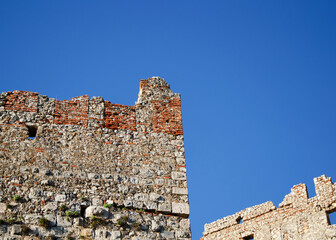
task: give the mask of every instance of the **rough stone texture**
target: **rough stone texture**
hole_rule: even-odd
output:
[[[235,214],[205,225],[205,228],[203,240],[225,239],[226,240],[248,239],[263,240],[332,240],[336,239],[336,225],[330,225],[329,214],[336,211],[336,184],[332,183],[331,179],[323,175],[314,179],[316,193],[316,197],[308,198],[307,188],[305,184],[299,184],[293,187],[288,195],[287,194],[282,202],[277,209],[272,202],[267,202],[241,211]]]
[[[138,100],[134,106],[127,106],[111,103],[100,97],[79,96],[69,100],[59,101],[37,93],[23,91],[5,92],[0,95],[0,239],[159,239],[191,239],[190,231],[188,195],[185,164],[180,95],[172,92],[168,84],[158,76],[145,80],[141,80]]]

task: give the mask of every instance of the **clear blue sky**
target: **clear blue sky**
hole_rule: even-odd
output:
[[[313,178],[323,174],[336,178],[336,1],[245,0],[208,1],[169,0],[135,1],[35,1],[0,0],[0,91],[21,90],[35,91],[59,99],[67,99],[80,95],[100,96],[115,103],[133,105],[137,98],[140,79],[159,75],[170,83],[173,91],[181,93],[191,211],[191,219],[193,239],[199,239],[203,230],[203,225],[248,207],[270,200],[276,204],[280,203],[293,185],[302,182],[307,183],[310,196],[314,196]]]

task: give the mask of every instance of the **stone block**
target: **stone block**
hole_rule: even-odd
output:
[[[66,195],[62,194],[57,195],[55,197],[55,201],[58,202],[65,202],[66,200]]]
[[[121,239],[121,232],[119,231],[112,231],[110,232],[111,236],[110,239],[113,240]]]
[[[101,229],[97,229],[96,231],[95,229],[95,238],[98,239],[107,239],[108,235],[108,232],[105,230]]]
[[[146,208],[146,209],[151,210],[157,210],[158,208],[158,204],[155,202],[150,201],[146,201],[145,203],[144,201],[144,204]]]
[[[183,219],[179,222],[181,223],[179,224],[181,229],[189,230],[190,228],[190,219]]]
[[[74,173],[71,171],[66,171],[63,173],[63,177],[68,178],[70,178],[74,177]]]
[[[11,235],[21,235],[22,233],[22,226],[20,225],[13,225],[12,227],[11,225],[11,229],[10,231]]]
[[[160,237],[167,239],[175,239],[175,233],[170,231],[163,231],[160,233]]]
[[[164,185],[165,180],[163,179],[155,179],[155,184],[160,186],[163,185]]]
[[[0,214],[4,214],[5,213],[7,208],[5,203],[0,203]]]
[[[129,200],[124,200],[123,203],[124,207],[132,207],[133,205],[133,201]]]
[[[69,221],[68,221],[66,217],[59,215],[57,215],[57,226],[62,227],[71,227],[72,225],[73,224]]]
[[[57,210],[58,206],[59,205],[55,202],[50,202],[46,204],[43,208],[43,210],[48,211],[53,211]]]
[[[144,202],[140,201],[133,201],[133,207],[137,209],[142,209],[144,205]]]
[[[173,180],[186,180],[186,173],[182,172],[172,172],[171,176]]]
[[[109,213],[106,208],[99,206],[91,206],[87,208],[86,207],[85,213],[85,217],[88,218],[92,218],[92,216],[104,218],[108,218],[109,217]]]
[[[50,226],[55,226],[56,224],[56,220],[57,220],[56,216],[51,214],[48,214],[44,216],[49,222],[50,224]]]
[[[93,198],[92,203],[94,206],[102,206],[103,204],[103,200],[102,200],[98,198]]]
[[[41,190],[39,189],[34,188],[30,189],[30,191],[28,197],[31,199],[39,199],[41,196]]]
[[[188,231],[176,231],[176,237],[179,238],[190,238],[191,236],[190,237],[190,232]]]
[[[165,199],[162,195],[155,193],[151,193],[150,196],[150,200],[156,202],[164,202],[165,200]]]
[[[172,211],[172,207],[171,203],[167,203],[169,202],[165,203],[159,203],[158,207],[158,211],[160,212],[167,213],[171,213]]]
[[[147,201],[148,199],[148,194],[140,193],[138,193],[134,195],[134,200],[139,201]]]
[[[179,203],[173,202],[172,205],[172,213],[177,214],[183,216],[188,216],[189,214],[189,204],[187,203]]]
[[[186,195],[188,194],[188,188],[183,188],[173,187],[173,194]]]
[[[42,216],[38,214],[27,214],[29,215],[25,215],[24,220],[25,218],[25,223],[36,225],[38,225],[39,221],[39,220]]]
[[[92,180],[99,179],[99,175],[94,173],[89,173],[88,176],[88,178]]]
[[[87,238],[92,238],[94,234],[94,230],[90,229],[82,229],[81,231],[81,235]]]

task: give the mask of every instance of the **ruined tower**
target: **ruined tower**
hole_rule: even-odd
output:
[[[133,107],[111,103],[100,97],[79,96],[69,100],[59,101],[37,93],[23,91],[3,92],[0,97],[0,239],[130,239],[134,240],[157,239],[191,239],[185,155],[182,122],[180,95],[172,92],[169,86],[162,78],[155,77],[140,81],[139,99]]]
[[[329,214],[336,214],[336,183],[332,182],[330,177],[323,175],[314,179],[316,196],[309,198],[306,185],[302,184],[295,185],[289,194],[285,196],[283,201],[277,209],[271,201],[248,208],[230,216],[225,217],[209,224],[205,224],[205,228],[203,240],[298,240],[329,240],[336,239],[336,225],[331,224]]]

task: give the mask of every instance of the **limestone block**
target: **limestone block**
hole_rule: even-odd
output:
[[[85,179],[87,176],[88,175],[84,172],[78,172],[77,175],[78,178]]]
[[[190,219],[182,219],[180,222],[180,228],[183,229],[187,229],[185,230],[190,229]]]
[[[174,220],[168,219],[167,222],[167,227],[175,229],[179,228],[179,223],[178,222]]]
[[[146,185],[153,185],[153,180],[151,179],[143,179],[141,182],[141,184]]]
[[[188,193],[188,188],[183,188],[173,187],[173,194],[187,195]]]
[[[87,208],[86,207],[85,213],[85,217],[87,218],[91,218],[92,216],[104,218],[108,218],[109,214],[109,213],[106,209],[106,208],[99,206],[91,206]]]
[[[29,215],[25,215],[24,220],[25,218],[25,223],[34,224],[34,225],[38,225],[39,219],[43,216],[36,214],[27,214]]]
[[[99,179],[99,175],[94,173],[89,173],[88,176],[88,178],[93,180],[94,179]]]
[[[155,193],[151,193],[150,196],[150,200],[156,202],[164,202],[165,200],[165,199],[162,195]]]
[[[112,174],[102,174],[102,178],[105,179],[113,180],[113,178]]]
[[[20,166],[20,172],[24,174],[29,174],[30,170],[29,172],[30,168],[26,166],[22,166],[21,168]]]
[[[62,194],[57,195],[55,197],[55,201],[58,202],[65,202],[66,200],[66,195]]]
[[[47,168],[44,168],[40,170],[40,175],[45,176],[51,176],[52,175],[52,171],[51,170]]]
[[[102,206],[103,204],[103,200],[102,200],[98,198],[94,198],[92,201],[92,204],[96,206]]]
[[[163,226],[157,222],[153,220],[152,219],[151,230],[155,232],[159,232],[163,230]]]
[[[139,201],[147,201],[148,199],[148,194],[140,193],[138,193],[134,195],[134,200]]]
[[[7,226],[3,225],[0,225],[0,234],[3,234],[7,232],[8,228],[7,230]],[[0,236],[1,236],[2,235],[0,235]]]
[[[45,218],[49,221],[50,225],[51,226],[55,226],[56,224],[56,220],[57,220],[55,215],[50,214],[47,214],[46,216],[45,214]]]
[[[41,190],[39,189],[34,188],[30,189],[30,191],[28,197],[31,199],[37,199],[41,197]]]
[[[22,233],[22,229],[21,225],[15,225],[11,226],[11,228],[10,233],[13,235],[21,235]]]
[[[73,225],[78,227],[79,226],[84,226],[84,221],[82,217],[78,217],[80,218],[74,218],[73,221]]]
[[[90,229],[82,229],[81,231],[81,235],[85,237],[90,238],[93,236],[94,230]]]
[[[163,238],[170,239],[174,239],[175,237],[175,233],[170,231],[164,231],[160,233],[160,236]]]
[[[157,210],[158,206],[159,205],[155,202],[149,201],[145,201],[147,202],[144,202],[145,207],[149,210]]]
[[[5,203],[0,203],[0,214],[5,213],[7,208]]]
[[[64,177],[66,178],[70,178],[74,177],[74,173],[71,171],[65,171],[63,174]]]
[[[124,200],[123,203],[124,206],[127,207],[132,207],[133,205],[133,201],[129,200]]]
[[[182,172],[172,172],[172,175],[171,176],[173,180],[186,180],[186,173]]]
[[[95,229],[95,238],[98,239],[107,239],[108,233],[106,230],[101,229],[97,229],[96,231]]]
[[[144,205],[144,202],[140,201],[133,201],[133,207],[137,209],[142,209]]]
[[[164,179],[155,179],[155,184],[160,186],[164,184]]]
[[[50,180],[42,180],[41,183],[42,186],[53,186],[54,184],[54,182]]]
[[[154,177],[154,174],[152,170],[148,169],[141,169],[140,171],[140,175],[144,178],[150,178]]]
[[[169,202],[165,203],[159,203],[158,207],[158,211],[165,213],[171,213],[172,211],[172,207],[171,203],[167,203]]]
[[[189,204],[187,203],[179,203],[173,202],[172,205],[172,213],[182,215],[189,215]]]
[[[46,204],[43,208],[43,210],[48,211],[48,210],[53,211],[57,210],[58,206],[56,202],[50,202]]]
[[[57,215],[57,226],[62,227],[68,227],[72,226],[72,223],[69,221],[68,221],[66,217],[59,215]]]
[[[121,232],[119,231],[114,231],[110,232],[111,236],[110,239],[113,240],[121,239]]]
[[[176,231],[176,237],[179,238],[187,238],[191,237],[190,234],[190,232],[188,231]]]

